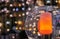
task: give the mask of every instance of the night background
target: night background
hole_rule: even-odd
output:
[[[0,0],[0,39],[60,39],[60,0]],[[48,15],[45,15],[47,19],[48,19],[50,13],[51,15],[52,20],[50,21],[52,24],[52,33],[48,34],[50,33],[47,33],[51,31],[46,32],[48,31],[46,31],[41,34],[38,26],[41,25],[36,23],[41,22],[38,20],[42,20],[41,19],[44,15],[42,17],[41,13],[42,14],[43,13],[47,13]],[[48,21],[44,21],[46,25],[47,25],[50,23],[46,24],[47,22]],[[45,26],[44,23],[43,25]],[[41,15],[41,17],[39,16]],[[45,27],[44,29],[46,29]],[[48,27],[47,28],[48,30]]]

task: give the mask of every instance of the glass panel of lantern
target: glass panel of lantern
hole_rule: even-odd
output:
[[[55,29],[54,30],[54,34],[55,38],[58,38],[60,34],[60,15],[58,11],[57,14],[55,16],[54,23],[55,21],[54,25]]]
[[[50,35],[52,32],[52,14],[48,12],[44,12],[43,10],[38,12],[42,13],[40,14],[36,14],[36,12],[34,16],[33,14],[31,15],[29,14],[26,19],[25,26],[26,29],[25,29],[28,36],[28,37],[32,37],[36,39],[38,38],[38,36],[46,35]]]

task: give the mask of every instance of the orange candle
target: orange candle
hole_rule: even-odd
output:
[[[52,17],[51,13],[47,12],[43,13],[40,15],[40,20],[38,22],[38,30],[40,34],[46,35],[47,33],[47,35],[52,33]]]

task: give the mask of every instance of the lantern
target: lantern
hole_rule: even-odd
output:
[[[46,13],[42,13],[40,16],[40,20],[38,22],[38,30],[40,34],[47,35],[52,33],[52,17],[51,13],[47,12]]]

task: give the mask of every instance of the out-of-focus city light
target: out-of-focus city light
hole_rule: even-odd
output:
[[[17,21],[15,21],[15,24],[17,24]]]
[[[10,21],[6,21],[6,24],[10,24]]]
[[[18,30],[18,27],[16,27],[16,30]]]
[[[58,0],[59,5],[60,4],[60,0]]]
[[[13,8],[13,11],[15,11],[15,8]]]
[[[21,7],[21,4],[19,4],[19,7]]]
[[[50,3],[50,0],[48,0],[47,3]]]
[[[16,8],[16,11],[19,11],[19,8]]]
[[[7,8],[4,8],[4,11],[7,11]]]
[[[4,12],[3,8],[1,11],[2,12]]]
[[[10,7],[13,7],[12,3],[11,5],[10,3]]]
[[[2,27],[2,25],[4,24],[0,23],[0,27]]]
[[[1,0],[2,2],[6,0]]]
[[[18,25],[24,24],[22,22],[22,21],[18,21]]]
[[[20,30],[23,28],[19,27],[19,31]]]
[[[36,3],[40,6],[44,6],[43,2],[41,1],[43,0],[37,0]]]
[[[25,13],[22,13],[22,16],[25,16]]]
[[[10,31],[10,29],[7,29],[7,31]]]
[[[10,13],[10,17],[13,17],[12,13],[11,15]]]
[[[26,12],[26,15],[30,14],[28,13],[30,12]]]
[[[27,0],[26,3],[27,4],[29,5],[30,4]]]
[[[17,15],[20,17],[21,17],[21,14]]]
[[[28,9],[29,10],[31,10],[30,6]]]
[[[13,39],[16,37],[14,36],[12,36]]]
[[[23,6],[22,10],[24,11],[25,9]]]
[[[23,6],[26,4],[22,3]]]
[[[57,3],[59,1],[56,0],[55,2]]]

